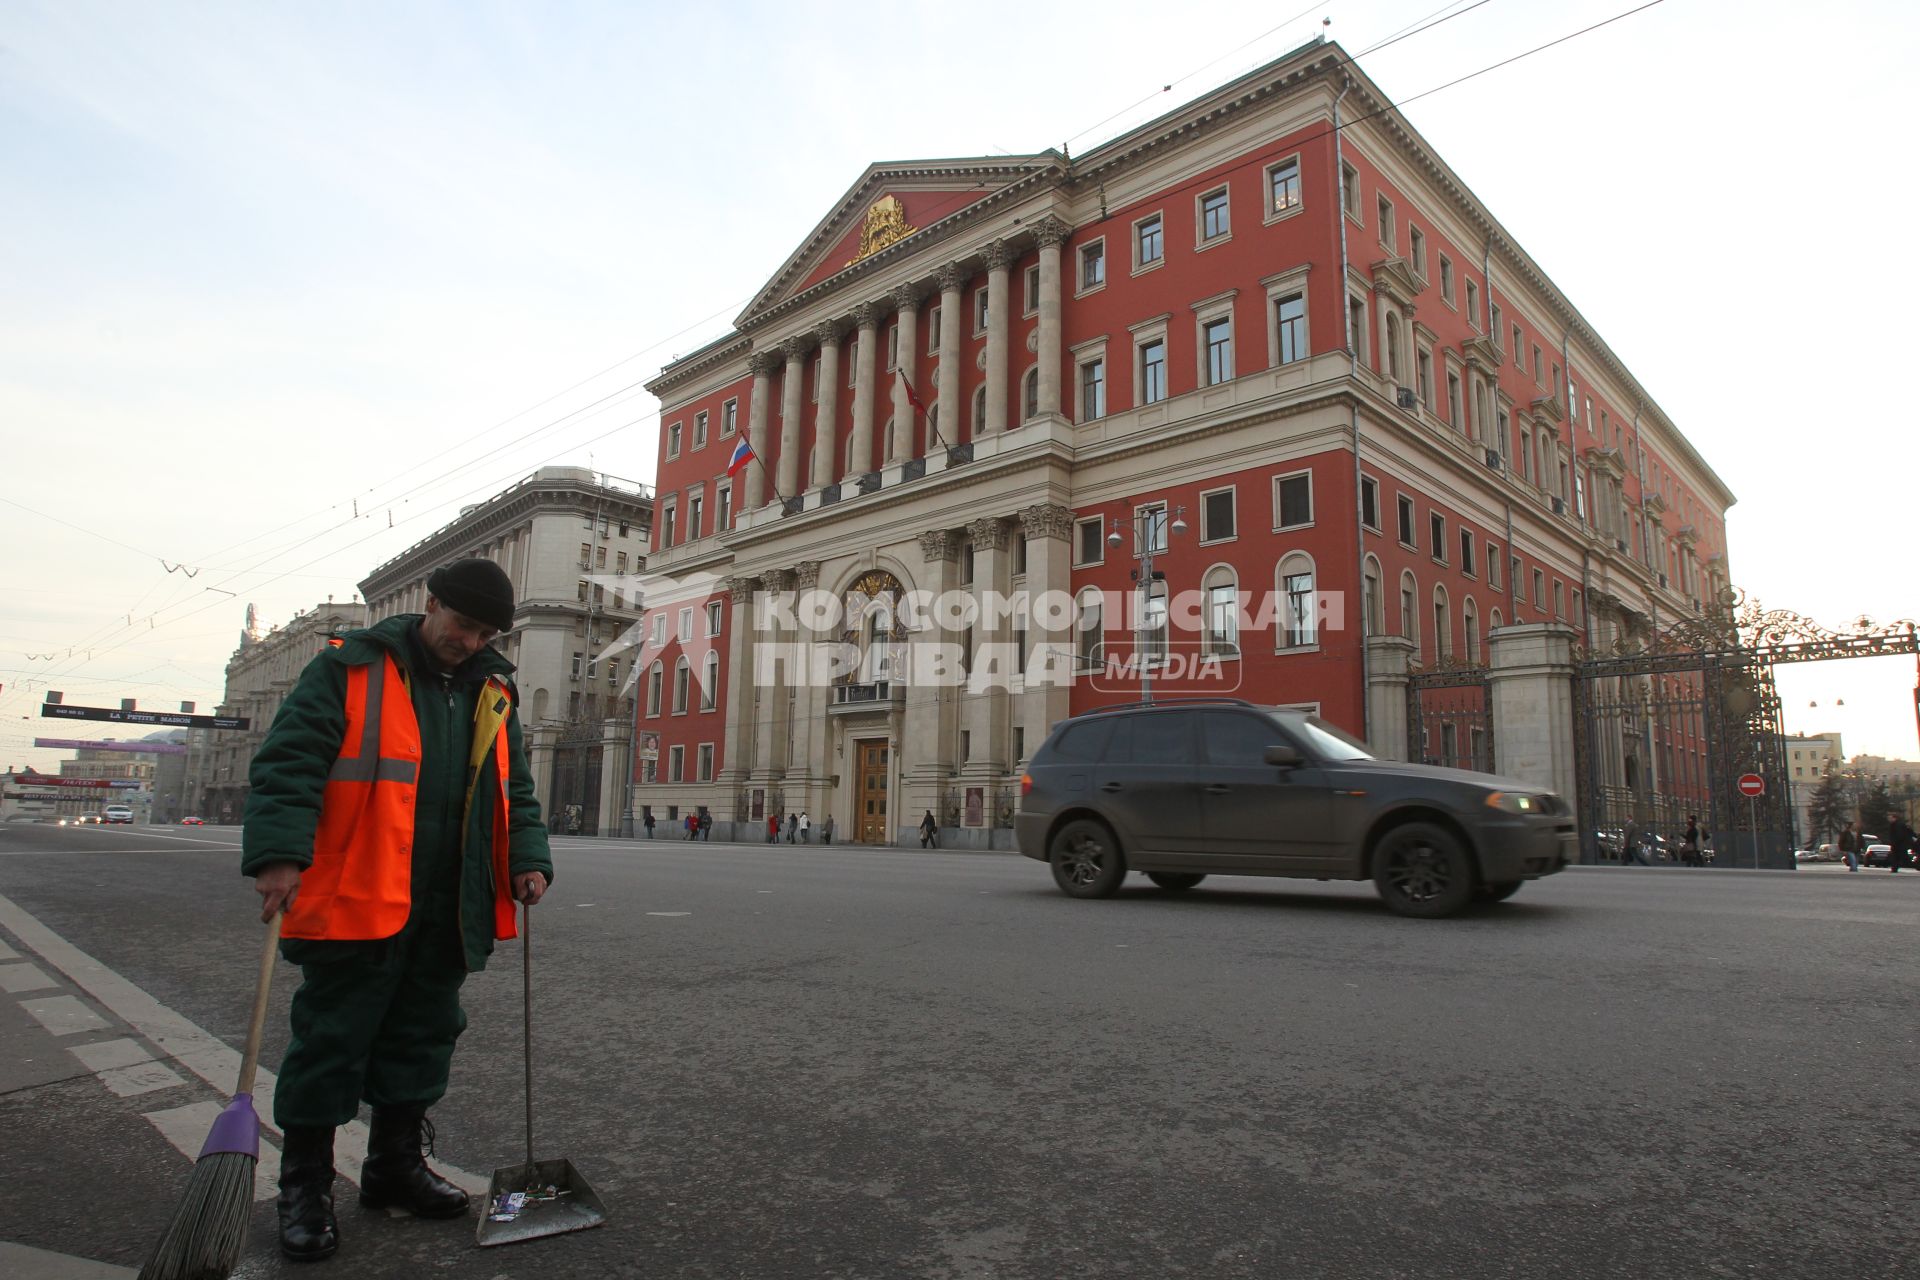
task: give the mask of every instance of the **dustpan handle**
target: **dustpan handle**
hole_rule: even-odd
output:
[[[531,903],[523,903],[523,976],[524,1048],[526,1084],[525,1095],[527,1155],[526,1166],[529,1186],[535,1178],[534,1147],[531,978]]]

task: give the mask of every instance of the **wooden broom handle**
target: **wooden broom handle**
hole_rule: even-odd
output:
[[[255,996],[244,1054],[236,1087],[236,1094],[252,1095],[261,1047],[272,979],[284,912],[276,912],[268,924],[260,958]]]

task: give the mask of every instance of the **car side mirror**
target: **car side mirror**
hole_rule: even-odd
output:
[[[1266,748],[1263,755],[1264,762],[1269,765],[1284,768],[1298,767],[1302,762],[1303,758],[1300,751],[1292,745],[1273,745]]]

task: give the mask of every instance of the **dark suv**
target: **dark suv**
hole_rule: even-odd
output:
[[[1212,699],[1139,704],[1093,712],[1060,722],[1030,761],[1014,826],[1022,853],[1050,864],[1058,887],[1073,897],[1096,898],[1113,894],[1129,870],[1143,872],[1163,890],[1186,890],[1211,873],[1373,881],[1388,906],[1401,915],[1440,918],[1478,901],[1505,900],[1525,881],[1560,871],[1574,855],[1578,839],[1571,810],[1558,796],[1542,788],[1486,774],[1377,759],[1352,738],[1317,717],[1234,700]]]

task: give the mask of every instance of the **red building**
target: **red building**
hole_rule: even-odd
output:
[[[1391,756],[1406,754],[1406,668],[1484,661],[1492,628],[1563,623],[1596,647],[1645,636],[1724,589],[1726,488],[1551,280],[1335,44],[1316,42],[1089,153],[874,164],[777,271],[724,338],[670,365],[649,385],[663,404],[658,480],[649,628],[638,729],[659,751],[639,772],[635,804],[709,806],[719,820],[762,825],[767,810],[833,817],[842,839],[901,839],[928,810],[961,841],[986,842],[1012,801],[1021,761],[1062,714],[1171,688],[1313,707]],[[860,663],[806,674],[774,659],[808,643]],[[959,649],[967,682],[943,681],[925,659],[943,644]],[[727,466],[744,432],[756,458],[730,480]],[[1078,614],[1034,607],[1065,592]]]

